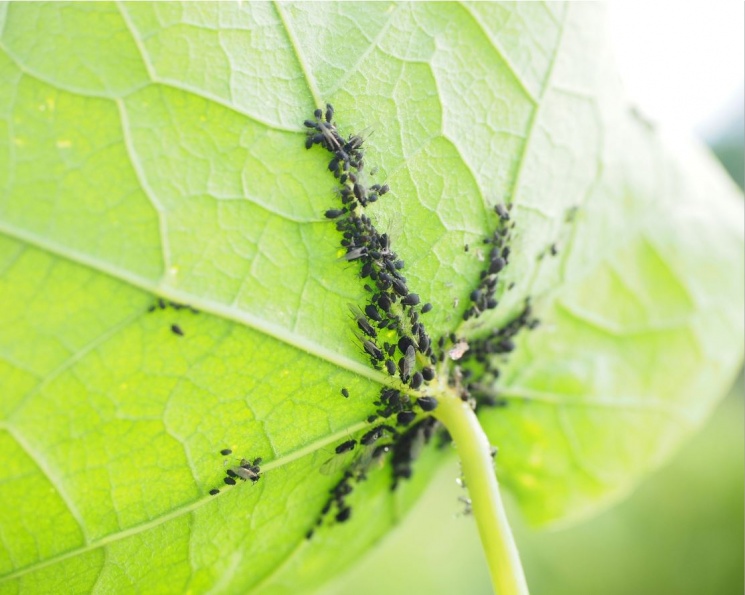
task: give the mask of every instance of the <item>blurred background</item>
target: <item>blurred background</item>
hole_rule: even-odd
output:
[[[645,480],[630,498],[595,518],[561,531],[533,531],[522,523],[518,511],[507,495],[510,516],[532,595],[628,595],[742,594],[745,590],[743,575],[745,560],[743,503],[745,458],[744,399],[745,388],[742,373],[728,397],[720,404],[706,426],[661,471]],[[745,6],[741,3],[670,3],[612,2],[609,11],[610,30],[616,50],[617,63],[632,103],[650,120],[677,133],[694,135],[710,146],[742,189],[745,166],[744,72],[745,68]],[[487,594],[492,592],[474,521],[462,514],[461,491],[455,483],[458,471],[454,457],[435,479],[417,507],[392,534],[355,567],[318,592],[324,595],[363,594]]]

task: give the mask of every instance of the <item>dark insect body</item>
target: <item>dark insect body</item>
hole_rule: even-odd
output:
[[[335,449],[335,453],[340,454],[352,450],[356,444],[356,440],[352,439],[339,444]]]

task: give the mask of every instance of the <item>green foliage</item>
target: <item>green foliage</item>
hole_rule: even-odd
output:
[[[389,228],[411,287],[436,306],[426,323],[432,337],[452,331],[473,338],[511,315],[531,295],[544,326],[521,341],[498,386],[511,406],[484,412],[482,419],[499,451],[499,475],[536,522],[571,518],[620,495],[698,425],[731,380],[742,356],[742,211],[736,192],[707,157],[683,144],[674,150],[627,109],[609,64],[598,6],[463,4],[209,4],[0,4],[0,171],[0,376],[3,380],[0,488],[3,592],[174,591],[289,592],[318,583],[359,556],[410,508],[442,454],[426,452],[413,481],[392,494],[387,472],[373,473],[353,496],[354,520],[304,539],[336,478],[318,472],[336,444],[360,429],[385,376],[371,369],[352,336],[346,307],[364,294],[354,268],[338,262],[338,233],[321,215],[334,201],[322,153],[303,149],[302,121],[324,100],[335,104],[342,132],[372,128],[367,157],[394,191],[368,210],[378,225]],[[459,323],[481,269],[478,246],[494,224],[491,204],[512,200],[519,231],[506,281],[516,283],[482,327]],[[228,446],[241,456],[265,458],[264,479],[207,497],[224,473],[220,449]],[[198,308],[149,310],[157,295]],[[560,254],[540,258],[556,242]]]

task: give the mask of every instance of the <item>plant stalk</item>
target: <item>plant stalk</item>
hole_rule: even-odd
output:
[[[452,393],[438,394],[439,405],[433,414],[444,424],[454,441],[461,463],[462,471],[471,501],[471,506],[487,561],[494,589],[497,595],[525,595],[529,593],[519,555],[506,515],[500,494],[489,442],[472,408]]]

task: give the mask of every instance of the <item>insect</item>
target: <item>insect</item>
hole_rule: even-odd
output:
[[[403,426],[409,425],[415,418],[417,414],[412,411],[402,411],[397,414],[397,424]]]
[[[431,311],[433,307],[431,303],[426,303],[422,306],[421,310],[421,314],[425,314]]]
[[[419,304],[420,300],[419,295],[414,293],[410,293],[403,298],[401,302],[406,305],[413,306]]]
[[[341,216],[346,213],[346,209],[329,209],[324,214],[326,218],[331,219],[335,219]]]
[[[211,489],[209,492],[210,495],[216,495],[220,493],[220,490],[215,488],[216,489]]]
[[[413,345],[409,345],[404,356],[399,363],[401,379],[403,382],[407,382],[411,376],[411,373],[414,367],[415,363],[415,350]]]
[[[171,331],[175,334],[179,336],[184,336],[184,333],[182,329],[176,324],[172,324],[171,327]]]
[[[432,411],[436,408],[438,403],[436,398],[431,396],[419,397],[416,402],[423,411],[427,412]]]
[[[232,450],[228,448],[227,448],[220,450],[220,454],[224,456],[228,456],[228,455],[232,454]]]
[[[352,304],[349,304],[349,308],[353,315],[359,329],[366,335],[371,338],[377,338],[377,333],[369,322],[367,318],[358,307]],[[374,354],[367,351],[372,355]],[[375,359],[381,359],[380,357]]]
[[[349,506],[345,506],[336,514],[335,518],[337,522],[342,523],[346,521],[350,518],[351,514],[351,509]]]
[[[417,371],[412,376],[409,384],[412,389],[418,389],[421,385],[423,381],[423,377],[421,373]]]
[[[344,442],[340,444],[335,448],[335,453],[340,454],[352,450],[356,444],[356,440],[352,439]]]
[[[381,351],[375,344],[367,340],[363,340],[363,346],[364,350],[370,355],[373,360],[378,361],[383,360],[383,355]]]
[[[494,209],[496,214],[499,216],[502,221],[506,221],[510,219],[510,215],[502,203],[495,205]]]
[[[372,304],[368,304],[365,308],[365,312],[368,317],[372,320],[376,322],[382,322],[382,318],[379,312],[376,307]]]
[[[346,397],[344,398],[349,398],[349,393],[347,389],[346,388],[342,388],[341,391],[342,396]]]
[[[391,360],[387,359],[385,363],[386,369],[389,375],[393,376],[396,372],[396,367],[395,363]]]

